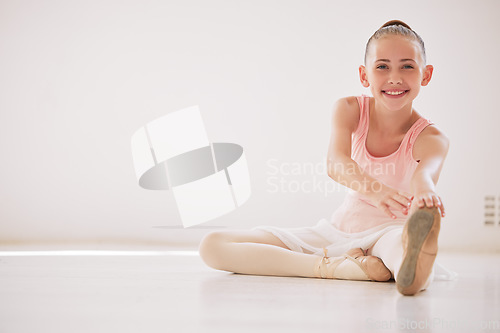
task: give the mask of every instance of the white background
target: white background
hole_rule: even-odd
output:
[[[109,1],[2,1],[0,7],[0,241],[3,245],[25,243],[195,245],[208,229],[174,229],[181,223],[171,191],[147,191],[138,186],[131,159],[130,140],[133,133],[148,122],[175,110],[199,104],[210,141],[239,143],[245,150],[252,182],[252,197],[241,208],[204,225],[243,228],[264,225],[291,227],[314,225],[320,218],[329,218],[345,194],[342,188],[330,193],[317,190],[307,193],[311,182],[333,185],[326,175],[302,171],[297,175],[286,175],[288,166],[324,163],[328,144],[331,106],[337,98],[369,92],[360,85],[357,72],[363,58],[365,43],[378,26],[391,19],[405,20],[425,40],[429,63],[435,66],[433,81],[422,90],[414,105],[417,111],[436,123],[451,139],[451,148],[437,189],[448,209],[441,236],[442,248],[470,250],[500,250],[500,226],[484,227],[483,196],[500,194],[499,164],[500,120],[498,105],[500,37],[500,0],[459,1],[211,1]],[[275,175],[287,183],[284,189],[274,193]],[[283,166],[285,174],[272,175],[272,166]]]

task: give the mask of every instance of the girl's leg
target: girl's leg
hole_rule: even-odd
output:
[[[244,230],[240,231],[218,231],[207,234],[203,239],[199,247],[200,255],[207,265],[213,268],[237,273],[248,274],[282,276],[315,277],[315,270],[322,258],[316,255],[300,253],[291,251],[280,239],[268,232],[259,230]]]
[[[368,255],[372,255],[381,258],[385,265],[391,272],[394,278],[396,278],[403,259],[404,252],[402,240],[402,236],[403,228],[399,229],[396,229],[389,232],[384,235],[367,251]],[[415,200],[411,206],[408,216],[411,217],[418,209]]]
[[[402,262],[403,257],[403,253],[402,234],[403,228],[399,229],[395,229],[385,234],[367,251],[368,255],[379,257],[383,261],[386,266],[392,273],[393,277],[397,277],[398,272]]]
[[[381,258],[384,263],[388,268],[398,283],[398,274],[401,268],[404,254],[403,233],[406,232],[405,237],[412,238],[415,246],[419,240],[423,242],[418,245],[420,250],[411,254],[407,254],[407,260],[413,258],[415,261],[408,266],[411,261],[407,261],[406,272],[406,277],[414,278],[415,283],[408,288],[399,290],[406,295],[410,295],[420,290],[426,289],[433,279],[434,271],[432,266],[437,250],[437,239],[439,231],[440,217],[437,208],[422,208],[415,212],[406,223],[405,229],[402,228],[390,231],[384,235],[368,250],[368,254]],[[425,276],[425,280],[417,280]],[[408,227],[409,222],[413,227]]]
[[[366,257],[361,249],[353,249],[343,256],[330,258],[311,254],[300,253],[291,251],[276,237],[269,232],[253,230],[246,231],[213,232],[204,237],[200,245],[200,255],[207,265],[213,268],[237,273],[263,275],[335,278],[342,279],[387,281],[390,277],[390,273],[380,260],[373,257]],[[327,240],[321,240],[313,236],[301,235],[307,243],[320,248],[328,245]]]

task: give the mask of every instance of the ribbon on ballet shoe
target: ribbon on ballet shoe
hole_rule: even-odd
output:
[[[328,262],[329,264],[329,260],[330,258],[328,256],[328,249],[327,249],[323,247],[323,250],[324,254],[323,259],[326,259]]]
[[[324,255],[318,262],[315,271],[315,276],[319,278],[339,279],[346,280],[358,280],[367,281],[371,280],[376,281],[384,281],[390,279],[390,272],[383,266],[389,273],[389,278],[385,279],[380,279],[372,277],[363,263],[371,257],[361,255],[365,253],[360,249],[353,249],[341,256],[332,258],[328,256],[328,249],[323,248]]]
[[[355,258],[347,254],[343,254],[342,261],[343,265],[339,267],[340,263],[336,266],[334,272],[333,270],[333,275],[335,279],[354,280],[367,281],[372,280],[367,272],[360,262]]]
[[[325,279],[340,279],[344,280],[351,279],[351,275],[355,279],[359,278],[359,274],[352,274],[352,267],[348,268],[349,272],[345,272],[345,268],[342,268],[337,274],[337,269],[341,263],[342,263],[346,260],[355,262],[359,265],[354,258],[348,255],[344,255],[339,257],[332,258],[328,256],[328,249],[323,248],[323,257],[319,261],[317,265],[315,275],[320,278]],[[347,266],[352,266],[352,264],[350,265]],[[361,266],[358,267],[361,268]]]
[[[323,256],[319,261],[319,262],[315,270],[315,276],[319,278],[328,278],[327,273],[327,265],[330,264],[330,257],[328,257],[328,250],[325,248],[323,248],[324,255]]]

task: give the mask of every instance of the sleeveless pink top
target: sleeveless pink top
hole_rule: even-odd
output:
[[[411,127],[405,135],[398,149],[390,155],[379,157],[372,156],[366,149],[366,140],[369,127],[369,106],[370,96],[364,96],[357,97],[360,109],[360,117],[358,127],[352,135],[352,141],[351,158],[366,172],[372,177],[397,190],[411,193],[410,180],[418,164],[413,158],[412,153],[413,146],[419,134],[429,125],[434,123],[424,118],[418,119]],[[389,223],[404,223],[407,217],[401,212],[392,210],[398,219],[392,219],[372,204],[368,198],[349,188],[348,194],[343,204],[332,216],[331,223],[340,230],[346,232],[358,232]]]

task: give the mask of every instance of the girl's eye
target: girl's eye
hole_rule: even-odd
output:
[[[403,68],[408,69],[412,69],[415,68],[411,65],[404,65]]]
[[[380,69],[386,69],[387,67],[387,65],[379,65],[375,68]]]

